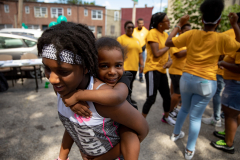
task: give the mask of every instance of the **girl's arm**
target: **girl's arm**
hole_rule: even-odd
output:
[[[169,47],[165,47],[161,49],[159,49],[159,43],[153,42],[148,42],[151,48],[153,54],[155,58],[157,58],[161,56],[169,50]]]
[[[219,66],[221,66],[230,71],[234,73],[238,73],[239,75],[240,71],[240,65],[238,64],[234,64],[223,61],[221,61],[217,64],[219,64]]]
[[[170,47],[175,47],[175,46],[172,41],[172,38],[176,36],[179,31],[179,28],[177,27],[175,27],[170,34],[167,39],[165,43],[165,46]],[[186,16],[181,17],[180,22],[176,25],[180,27],[181,27],[185,24],[186,24],[189,19],[189,15],[184,15]]]
[[[236,39],[236,41],[240,42],[240,29],[237,23],[239,17],[238,16],[236,13],[229,13],[229,19],[232,27],[235,33]]]
[[[144,65],[142,53],[139,53],[139,59],[140,67],[140,71],[138,72],[142,73],[143,71]]]
[[[66,130],[65,131],[63,137],[61,146],[60,150],[59,157],[61,160],[66,160],[68,157],[68,155],[70,151],[74,141],[73,140]]]
[[[71,106],[75,104],[79,101],[91,101],[100,104],[104,105],[113,106],[120,104],[125,101],[128,95],[128,87],[123,83],[117,83],[113,88],[109,88],[104,90],[79,90],[75,92],[73,92],[63,97],[62,98],[62,99],[67,107]]]
[[[187,50],[183,50],[174,54],[172,54],[178,58],[181,58],[186,56],[187,52]]]

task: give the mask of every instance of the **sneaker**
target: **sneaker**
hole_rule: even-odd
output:
[[[225,131],[221,131],[217,132],[219,131],[215,131],[214,130],[213,135],[221,139],[225,140]]]
[[[221,127],[222,126],[221,119],[217,121],[218,120],[215,120],[213,116],[209,118],[202,118],[202,122],[205,124],[209,124],[213,125],[217,127]]]
[[[175,141],[179,139],[184,137],[185,135],[186,134],[182,131],[181,130],[178,136],[175,136],[172,132],[172,135],[170,139],[173,141]]]
[[[173,111],[177,113],[178,114],[180,110],[179,108],[175,107]]]
[[[191,160],[193,158],[195,151],[195,150],[191,152],[187,151],[187,149],[185,149],[185,159],[187,160]]]
[[[141,83],[144,83],[144,81],[142,77],[140,77],[139,80]]]
[[[233,154],[234,154],[235,151],[234,146],[228,147],[225,141],[224,140],[220,140],[216,142],[211,141],[213,142],[209,143],[215,148],[221,150],[222,150],[228,153]]]
[[[224,126],[225,124],[225,118],[221,118],[222,125]]]
[[[173,111],[169,113],[169,116],[174,119],[178,118],[177,117],[177,113],[174,111]]]
[[[167,124],[174,126],[176,122],[177,121],[173,120],[169,115],[168,118],[165,118],[164,115],[161,121],[165,123],[169,123]]]

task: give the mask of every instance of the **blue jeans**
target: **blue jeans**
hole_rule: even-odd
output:
[[[145,51],[142,52],[143,61],[145,64]],[[142,78],[143,77],[143,73],[140,73],[139,71],[139,78]],[[139,62],[139,66],[140,68],[140,64]]]
[[[221,75],[217,75],[217,89],[215,95],[213,97],[213,109],[215,121],[216,119],[217,121],[221,119],[220,115],[221,113],[221,98],[220,94],[225,85],[223,78]]]
[[[216,91],[217,86],[217,82],[213,80],[208,80],[188,73],[184,72],[180,80],[180,90],[182,102],[182,106],[178,114],[176,123],[174,129],[174,134],[179,134],[183,125],[184,122],[189,112],[190,114],[190,122],[189,129],[187,146],[186,148],[191,151],[195,150],[196,141],[200,130],[201,124],[201,119],[205,109],[207,105],[215,93]]]

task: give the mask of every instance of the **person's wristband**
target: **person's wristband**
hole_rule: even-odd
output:
[[[144,65],[141,65],[139,66],[144,68]]]
[[[178,25],[176,25],[175,28],[178,28],[179,32],[181,29],[182,28]]]

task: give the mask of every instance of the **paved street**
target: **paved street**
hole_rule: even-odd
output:
[[[35,83],[34,79],[25,79],[23,87],[19,80],[13,88],[10,81],[8,81],[10,87],[8,91],[0,93],[0,160],[52,160],[58,157],[59,150],[64,129],[58,117],[57,108],[56,96],[50,84],[48,89],[44,88],[44,84],[46,80],[39,84],[39,92],[35,92]],[[175,143],[169,140],[173,130],[173,127],[161,122],[162,114],[163,116],[162,100],[160,96],[158,95],[156,102],[152,107],[147,118],[148,124],[149,122],[150,131],[146,139],[142,142],[140,156],[139,160],[151,160],[184,159],[184,151],[187,141],[187,136]],[[203,124],[197,142],[195,155],[193,160],[209,159],[236,160],[240,160],[240,127],[238,129],[235,140],[235,147],[236,151],[233,155],[222,152],[212,148],[209,144],[211,140],[219,140],[211,134],[216,129],[212,126]],[[137,80],[134,81],[133,97],[138,103],[139,111],[141,111],[146,95],[145,83],[141,83]],[[81,160],[79,151],[76,145],[74,145],[69,156],[71,160]],[[203,116],[204,117],[210,117],[212,112],[211,106],[208,106]],[[187,119],[183,127],[183,131],[188,134],[189,119]],[[216,128],[219,130],[223,130],[223,128]]]

